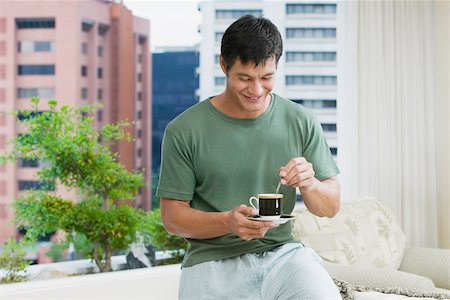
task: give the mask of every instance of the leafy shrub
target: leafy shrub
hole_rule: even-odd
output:
[[[26,280],[27,276],[23,274],[26,268],[30,263],[30,262],[25,259],[27,253],[23,248],[25,243],[21,242],[18,242],[14,239],[10,239],[4,243],[0,257],[0,270],[3,270],[4,276],[0,279],[0,283],[9,283],[20,282]]]

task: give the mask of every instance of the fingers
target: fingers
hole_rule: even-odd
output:
[[[258,214],[258,210],[252,207],[247,206],[243,204],[242,204],[236,208],[235,207],[235,211],[240,213],[244,215],[245,216],[249,216]]]
[[[248,216],[256,214],[256,209],[247,206],[242,204],[234,209],[231,213],[233,221],[233,227],[232,231],[241,238],[248,241],[256,238],[260,238],[264,237],[268,230],[279,225],[272,222],[255,221],[247,219],[247,215]]]
[[[288,185],[293,187],[297,187],[299,188],[312,185],[314,181],[314,177],[315,173],[312,164],[307,161],[304,157],[299,157],[290,160],[287,165],[279,169],[279,174],[281,178],[281,183],[284,185]]]
[[[243,239],[248,241],[257,238],[263,238],[268,231],[272,228],[277,227],[278,225],[271,222],[255,221],[247,220],[252,224],[247,227],[241,227],[239,231],[238,230],[238,235]]]

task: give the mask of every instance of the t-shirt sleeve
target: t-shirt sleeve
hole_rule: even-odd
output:
[[[188,145],[169,131],[166,128],[162,143],[162,154],[160,176],[157,192],[157,196],[167,198],[179,200],[191,200],[194,193],[195,185],[195,177],[191,154]]]
[[[327,142],[324,135],[322,128],[320,124],[313,116],[310,120],[309,127],[307,138],[305,142],[306,147],[304,149],[304,156],[306,160],[312,163],[315,173],[315,177],[321,181],[339,174],[339,170],[336,165]]]

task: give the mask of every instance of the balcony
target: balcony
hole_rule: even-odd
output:
[[[142,299],[178,299],[178,288],[181,271],[181,267],[179,264],[140,269],[128,270],[114,272],[84,275],[19,283],[0,285],[0,297],[3,300],[22,299],[38,300],[59,299],[64,295],[64,299],[131,299],[135,300]]]
[[[21,299],[39,300],[60,299],[63,294],[65,299],[177,299],[179,281],[181,273],[181,265],[177,264],[129,270],[120,270],[126,263],[125,256],[117,256],[112,258],[112,268],[118,271],[103,273],[86,274],[66,277],[67,274],[82,273],[98,269],[91,260],[81,260],[47,264],[33,265],[27,268],[27,273],[31,279],[37,276],[43,278],[20,283],[0,284],[0,299],[4,300]],[[156,252],[157,259],[168,258],[170,254],[163,252]]]

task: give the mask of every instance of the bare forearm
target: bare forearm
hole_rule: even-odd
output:
[[[302,197],[306,206],[311,213],[320,217],[326,216],[327,217],[332,217],[339,211],[340,203],[340,190],[339,183],[335,177],[320,181],[315,178],[315,183],[312,189],[308,190],[302,191]]]
[[[255,209],[242,204],[234,208],[230,211],[222,212],[206,212],[191,208],[188,201],[179,201],[165,198],[161,198],[161,211],[164,227],[169,233],[187,238],[198,239],[208,239],[230,234],[234,234],[245,240],[251,240],[255,238],[261,238],[265,236],[266,232],[277,225],[270,222],[260,222],[247,219],[247,216],[257,213]]]
[[[231,232],[228,228],[228,212],[206,212],[194,209],[175,200],[164,200],[169,202],[164,204],[164,201],[161,202],[161,208],[164,227],[169,233],[187,238],[200,239],[207,239],[225,235]],[[178,209],[168,209],[167,206],[176,206]]]

